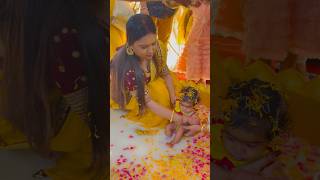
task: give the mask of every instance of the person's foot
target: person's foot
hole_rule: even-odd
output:
[[[172,125],[169,125],[167,128],[166,126],[165,133],[165,135],[168,137],[172,137],[173,132],[171,128],[172,127],[168,127]]]
[[[173,133],[171,132],[173,131],[167,130],[166,129],[165,134],[167,137],[171,137]]]
[[[167,145],[167,146],[171,148],[175,145],[174,144],[170,142],[169,142],[165,144]]]
[[[167,137],[171,137],[172,133],[171,133],[167,130],[166,129],[165,134]]]

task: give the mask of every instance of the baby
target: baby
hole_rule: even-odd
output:
[[[200,98],[200,94],[199,91],[192,87],[188,86],[189,87],[184,87],[181,91],[181,95],[179,100],[180,110],[179,114],[183,115],[185,117],[183,121],[179,122],[173,122],[167,125],[165,130],[165,134],[169,137],[171,137],[175,132],[175,136],[171,141],[166,144],[170,147],[172,147],[176,144],[179,143],[184,134],[188,134],[188,131],[186,127],[192,125],[201,125],[202,120],[200,120],[208,117],[208,116],[201,111],[208,108],[199,105]],[[201,114],[198,112],[202,112],[203,113]]]
[[[282,164],[276,160],[280,153],[277,147],[281,145],[278,140],[288,129],[288,123],[287,108],[282,94],[270,84],[256,79],[245,81],[234,85],[230,88],[226,99],[224,121],[214,120],[212,127],[212,142],[214,166],[216,179],[246,179],[263,176],[267,178],[276,177],[282,179],[286,179],[282,168]]]

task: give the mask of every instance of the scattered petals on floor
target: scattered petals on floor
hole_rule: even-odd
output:
[[[153,148],[144,156],[137,159],[132,156],[135,153],[130,154],[130,153],[126,155],[122,154],[117,158],[116,162],[112,162],[111,175],[111,179],[133,180],[137,180],[164,179],[188,180],[209,179],[210,159],[210,154],[209,135],[205,134],[200,134],[187,141],[186,146],[179,151],[181,152],[174,152],[174,150],[162,151],[159,155],[159,157],[154,158],[153,153],[160,150],[157,148]],[[123,151],[133,150],[130,145],[124,148]],[[145,141],[146,143],[150,143],[152,141]]]
[[[316,179],[314,175],[319,175],[318,180],[320,177],[320,148],[315,146],[310,145],[302,140],[303,139],[295,138],[288,138],[290,139],[286,139],[286,143],[282,146],[282,156],[281,154],[280,159],[286,166],[286,172],[288,176],[295,180],[302,179],[311,179],[309,180]]]

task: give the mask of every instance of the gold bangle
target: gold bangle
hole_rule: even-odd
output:
[[[174,114],[174,110],[172,110],[170,121],[171,124],[173,121]]]
[[[145,93],[144,91],[145,95],[146,95],[150,94],[149,93],[148,87],[147,89],[145,86]]]

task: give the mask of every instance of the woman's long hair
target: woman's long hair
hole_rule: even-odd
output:
[[[1,94],[1,114],[16,127],[24,133],[33,147],[40,148],[48,146],[50,139],[55,135],[56,115],[57,109],[55,104],[49,99],[52,82],[49,69],[54,57],[52,50],[51,41],[54,31],[62,27],[63,23],[71,23],[78,28],[79,32],[81,45],[84,56],[86,71],[88,78],[88,109],[92,115],[89,124],[92,135],[97,131],[99,138],[92,136],[93,164],[106,165],[107,149],[108,144],[107,131],[107,64],[106,57],[108,57],[107,50],[107,35],[98,24],[93,12],[88,9],[89,1],[85,0],[79,0],[74,2],[70,0],[57,0],[53,1],[37,0],[9,0],[7,1],[1,1],[0,13],[1,15],[0,20],[2,27],[0,29],[0,34],[5,46],[4,78],[2,84],[3,94]]]
[[[140,65],[140,59],[135,55],[128,55],[126,51],[126,47],[124,46],[119,50],[111,62],[111,69],[110,73],[111,79],[111,95],[112,99],[118,103],[123,110],[130,99],[130,94],[128,94],[124,86],[124,81],[126,73],[130,70],[135,70],[135,82],[137,86],[137,101],[138,99],[140,113],[142,113],[145,107],[145,78],[144,73]],[[132,45],[138,40],[150,33],[156,34],[156,27],[150,16],[141,14],[136,14],[129,18],[126,26],[127,40],[127,45]],[[156,73],[158,77],[160,70],[160,65],[156,58],[153,58],[153,61],[156,67]]]

